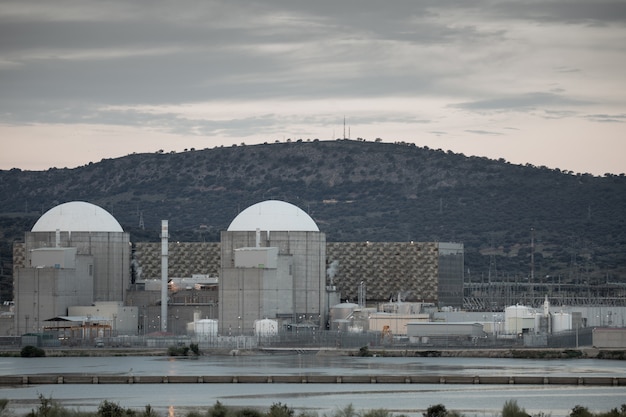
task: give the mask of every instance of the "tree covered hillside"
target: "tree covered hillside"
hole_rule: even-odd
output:
[[[625,175],[597,177],[528,165],[524,166],[399,143],[368,142],[361,140],[320,141],[316,140],[216,148],[175,153],[133,154],[72,169],[53,168],[46,171],[0,171],[0,191],[4,197],[0,202],[0,236],[3,265],[9,265],[11,241],[20,239],[42,213],[61,202],[84,200],[101,206],[115,216],[134,241],[158,240],[161,219],[169,219],[171,239],[183,241],[219,241],[219,232],[226,229],[238,212],[259,201],[273,199],[288,201],[308,212],[331,241],[452,241],[465,243],[467,272],[473,281],[490,275],[492,279],[517,277],[523,279],[529,275],[532,240],[535,276],[547,280],[555,279],[594,282],[617,281],[626,282],[626,180]]]

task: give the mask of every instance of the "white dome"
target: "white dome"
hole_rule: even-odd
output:
[[[41,216],[31,230],[33,232],[53,232],[57,230],[68,232],[123,232],[122,228],[115,218],[105,210],[94,204],[78,201],[61,204],[49,210]]]
[[[254,231],[258,229],[264,231],[320,231],[313,219],[305,212],[296,206],[286,202],[274,200],[269,200],[252,205],[244,210],[233,220],[228,228],[228,231]]]

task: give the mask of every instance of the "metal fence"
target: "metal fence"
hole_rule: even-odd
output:
[[[501,349],[526,347],[577,348],[581,346],[591,346],[593,341],[592,327],[550,335],[526,335],[522,337],[497,335],[489,335],[482,337],[440,336],[413,338],[403,336],[383,337],[379,332],[368,332],[356,333],[340,331],[316,330],[283,331],[271,336],[236,335],[238,336],[197,335],[129,336],[105,337],[104,338],[63,340],[53,346],[39,341],[14,338],[5,338],[4,342],[5,348],[10,346],[31,344],[43,347],[78,348],[168,348],[172,346],[189,346],[196,343],[200,349],[271,349],[276,348],[293,350],[318,349],[358,349],[364,347],[375,349],[421,349],[425,350],[440,349]]]
[[[231,349],[262,348],[273,349],[289,349],[293,350],[306,349],[358,349],[364,347],[376,349],[434,349],[454,348],[471,349],[502,348],[519,347],[523,345],[523,339],[519,338],[509,339],[490,337],[477,338],[445,336],[431,337],[427,339],[423,339],[418,343],[411,341],[407,336],[390,338],[381,337],[380,333],[374,332],[357,333],[330,331],[291,332],[286,331],[270,336],[215,336],[193,337],[194,343],[198,343],[200,349],[214,348]]]

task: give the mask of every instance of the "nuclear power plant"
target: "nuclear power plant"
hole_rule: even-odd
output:
[[[93,306],[96,302],[124,306],[130,277],[130,238],[113,216],[98,206],[84,202],[70,202],[57,206],[45,213],[25,235],[23,250],[15,250],[14,269],[15,334],[41,331],[50,323],[45,321],[62,316],[67,316],[69,308],[79,306]]]
[[[283,201],[268,200],[253,205],[240,212],[220,235],[220,243],[170,242],[167,218],[161,224],[161,242],[134,242],[109,212],[88,202],[67,202],[48,210],[24,236],[24,242],[14,244],[14,301],[0,317],[0,333],[43,345],[128,345],[162,346],[194,342],[210,346],[254,347],[258,344],[284,341],[345,346],[349,337],[355,345],[400,344],[428,347],[439,343],[475,346],[506,344],[550,345],[551,335],[576,331],[576,342],[592,343],[592,326],[624,327],[624,307],[596,311],[594,306],[551,306],[547,296],[542,310],[514,304],[503,311],[464,311],[464,247],[460,242],[326,242],[326,236],[313,219],[299,207]],[[624,343],[622,332],[617,343]]]
[[[221,260],[219,294],[219,332],[232,334],[234,328],[238,334],[251,332],[255,322],[262,319],[272,319],[277,321],[279,327],[305,322],[323,329],[327,314],[326,273],[326,235],[320,231],[312,218],[298,207],[282,201],[265,201],[246,208],[234,219],[226,231],[221,233]]]

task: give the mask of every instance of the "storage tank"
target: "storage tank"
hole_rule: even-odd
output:
[[[529,307],[521,305],[516,305],[505,308],[505,333],[512,334],[519,334],[528,332],[535,329],[535,311]]]
[[[347,331],[350,322],[348,319],[356,309],[361,307],[357,304],[353,303],[345,302],[336,305],[330,308],[329,321],[330,319],[330,329],[333,330]]]
[[[278,322],[274,320],[268,319],[264,319],[260,320],[256,320],[254,323],[255,335],[264,337],[277,335],[278,331]]]
[[[354,303],[344,302],[346,303],[341,303],[334,306],[330,308],[330,317],[331,321],[342,320],[346,319],[352,314],[355,309],[359,308],[359,305]]]
[[[572,315],[569,313],[561,312],[557,312],[552,314],[552,332],[555,333],[572,330],[573,326],[572,325]]]
[[[217,330],[218,324],[217,320],[209,319],[202,319],[194,322],[194,331],[196,336],[204,338],[213,337],[217,337]]]

